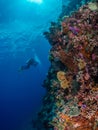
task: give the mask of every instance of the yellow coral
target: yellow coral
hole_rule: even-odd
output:
[[[93,11],[98,10],[98,7],[96,3],[94,3],[90,2],[88,5],[89,8]]]
[[[65,89],[69,87],[69,81],[65,79],[66,80],[64,80],[60,82],[61,88]]]
[[[60,82],[60,84],[61,88],[65,89],[69,87],[69,82],[66,77],[65,74],[66,73],[62,71],[58,71],[60,72],[57,72],[57,78]]]
[[[86,64],[84,60],[80,59],[79,60],[78,66],[80,70],[84,69],[86,66]]]
[[[65,80],[66,76],[65,77],[65,72],[61,71],[57,72],[57,78],[60,82],[61,81]]]
[[[62,113],[60,114],[60,118],[61,118],[67,122],[71,121],[70,120],[70,117],[68,115]]]

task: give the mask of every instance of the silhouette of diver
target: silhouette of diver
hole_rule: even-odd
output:
[[[35,60],[37,59],[31,58],[26,62],[26,64],[20,67],[19,70],[20,71],[28,69],[32,66],[37,66],[38,65],[38,61]]]

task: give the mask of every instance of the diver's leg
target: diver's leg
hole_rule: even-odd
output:
[[[21,66],[19,70],[20,71],[25,70],[30,68],[31,67],[27,64],[22,66]]]

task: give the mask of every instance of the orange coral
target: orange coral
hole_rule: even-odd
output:
[[[64,80],[60,82],[61,88],[65,89],[68,88],[69,88],[70,81],[69,83],[69,81],[65,79],[66,80]]]
[[[80,116],[76,116],[78,117],[72,117],[72,122],[73,126],[75,129],[76,130],[93,130],[93,126],[89,121],[89,120],[84,117]]]
[[[70,127],[68,126],[71,126],[71,130],[98,130],[97,122],[96,121],[96,116],[98,119],[98,111],[96,112],[95,113],[92,117],[91,119],[88,119],[82,116],[82,115],[71,117],[63,113],[61,113],[59,118],[63,120],[64,124],[64,125],[66,129]]]
[[[66,76],[65,78],[65,72],[61,71],[60,71],[58,72],[57,73],[57,79],[60,81],[65,80]]]
[[[87,50],[84,48],[79,51],[83,54],[84,57],[89,59],[90,57],[90,53],[84,50]]]
[[[60,82],[61,88],[65,89],[69,87],[69,83],[71,83],[66,79],[65,72],[61,71],[57,72],[57,78]]]
[[[68,115],[62,113],[60,114],[60,118],[61,118],[67,122],[71,121],[70,120],[70,117]]]

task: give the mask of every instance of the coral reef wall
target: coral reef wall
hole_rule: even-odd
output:
[[[43,105],[40,112],[38,114],[38,120],[37,120],[41,125],[37,124],[40,128],[37,129],[48,130],[98,130],[98,3],[97,1],[93,1],[83,5],[76,11],[72,13],[69,17],[63,16],[61,21],[57,23],[51,22],[51,27],[49,28],[49,32],[45,32],[44,34],[45,36],[48,40],[51,46],[51,49],[49,53],[49,59],[51,63],[46,79],[44,80],[43,87],[45,87],[47,91],[46,95],[43,99]],[[61,13],[65,14],[64,12]]]

